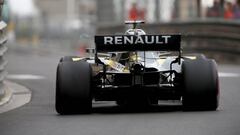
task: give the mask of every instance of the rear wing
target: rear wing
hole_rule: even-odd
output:
[[[181,36],[180,34],[177,34],[173,35],[138,35],[140,36],[132,35],[117,35],[111,36],[113,35],[95,36],[96,53],[97,52],[106,52],[133,51],[180,51],[181,45],[180,46],[181,40]]]

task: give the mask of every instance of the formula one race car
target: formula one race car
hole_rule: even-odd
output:
[[[114,101],[121,106],[134,106],[157,105],[159,100],[178,101],[182,102],[183,110],[216,110],[218,106],[219,94],[219,83],[218,79],[217,66],[215,61],[207,58],[203,55],[198,55],[182,56],[180,42],[181,44],[181,34],[171,35],[148,35],[141,29],[137,29],[135,26],[143,21],[129,21],[128,24],[132,24],[133,28],[126,31],[124,35],[107,35],[95,36],[95,47],[94,57],[88,57],[66,56],[61,59],[57,67],[56,90],[56,111],[60,114],[67,114],[90,113],[92,108],[92,101]]]

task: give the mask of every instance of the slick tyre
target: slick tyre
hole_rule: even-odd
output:
[[[216,62],[214,60],[204,59],[198,59],[194,60],[186,60],[184,61],[182,66],[183,78],[184,91],[183,92],[183,109],[187,111],[196,110],[196,111],[201,110],[216,110],[218,106],[219,98],[219,86],[217,68]]]
[[[91,74],[92,72],[90,64],[84,61],[79,61],[77,62],[60,62],[57,68],[56,90],[56,104],[55,102],[56,111],[60,114],[81,114],[90,113],[91,111],[92,106],[91,85]]]

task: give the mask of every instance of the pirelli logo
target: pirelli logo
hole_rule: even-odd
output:
[[[176,51],[180,50],[181,35],[143,35],[139,36],[129,35],[123,35],[109,36],[105,35],[107,36],[95,36],[95,38],[96,50],[99,51],[105,52],[110,51]]]

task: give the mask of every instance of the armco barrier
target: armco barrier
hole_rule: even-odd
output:
[[[141,26],[147,33],[152,34],[161,34],[178,33],[182,34],[182,41],[183,49],[186,51],[198,50],[203,51],[218,52],[232,54],[236,55],[240,55],[240,21],[236,21],[216,20],[217,19],[211,20],[199,20],[189,21],[183,22],[185,21],[179,21],[167,23],[145,24]],[[126,28],[125,25],[100,25],[97,30],[97,34],[118,34],[125,31]]]
[[[1,98],[5,93],[4,88],[4,82],[3,84],[4,79],[7,74],[6,70],[5,72],[5,67],[7,63],[8,62],[4,59],[4,55],[7,50],[7,46],[6,48],[5,44],[7,40],[6,31],[7,24],[5,22],[1,21],[0,22],[0,100]],[[1,14],[3,2],[3,0],[0,0],[0,16]]]

